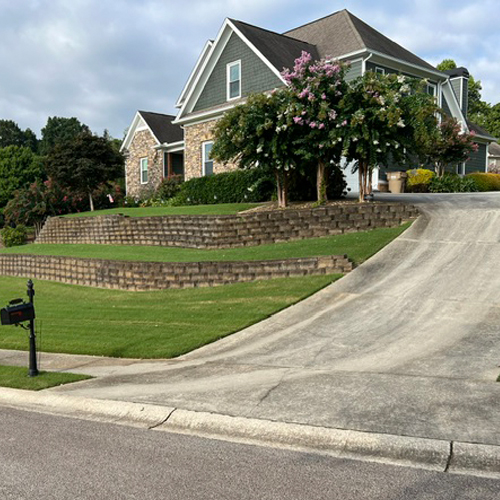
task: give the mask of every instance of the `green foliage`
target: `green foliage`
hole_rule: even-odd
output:
[[[181,189],[181,186],[184,181],[183,176],[179,175],[174,175],[170,177],[164,178],[156,190],[155,194],[159,199],[163,200],[167,200],[173,197],[178,194]]]
[[[467,175],[467,177],[473,180],[478,191],[482,192],[493,191],[500,191],[500,174],[490,173],[477,172]]]
[[[439,177],[443,176],[445,169],[448,165],[455,165],[463,162],[467,160],[471,152],[478,150],[478,146],[474,141],[474,133],[470,134],[463,132],[459,123],[455,118],[448,117],[444,117],[437,130],[437,134],[429,139],[425,145],[425,153],[427,158],[431,163],[435,164],[436,172]]]
[[[20,224],[15,227],[6,227],[1,230],[0,233],[3,243],[5,247],[11,247],[18,246],[26,244],[27,238],[27,229],[24,225]]]
[[[36,136],[29,128],[24,131],[21,130],[17,123],[11,120],[6,120],[2,119],[0,122],[0,149],[9,146],[23,146],[28,148],[35,152],[37,151],[38,142]]]
[[[118,152],[106,138],[96,136],[89,133],[82,133],[69,141],[56,144],[47,156],[47,174],[63,186],[70,188],[76,192],[88,194],[92,211],[93,201],[92,192],[102,184],[123,175],[124,167],[124,156]]]
[[[476,192],[477,190],[475,180],[469,177],[460,177],[459,175],[451,173],[446,173],[441,177],[437,177],[433,178],[429,186],[429,191],[433,193],[444,193],[467,192]]]
[[[43,179],[45,175],[41,158],[32,152],[29,148],[22,146],[8,146],[0,149],[0,206],[5,206],[12,196],[14,191],[38,179]]]
[[[406,191],[415,193],[420,192],[429,192],[429,186],[431,182],[435,176],[435,173],[428,169],[420,168],[418,169],[413,169],[407,170]]]
[[[70,118],[60,117],[49,117],[45,126],[41,131],[42,137],[39,146],[40,153],[43,155],[49,154],[54,147],[59,144],[72,141],[82,134],[90,134],[90,130],[88,126],[82,123],[75,117]]]
[[[172,205],[191,205],[266,201],[270,199],[275,187],[270,177],[258,167],[257,169],[241,170],[192,179],[183,183],[179,192],[172,200]]]

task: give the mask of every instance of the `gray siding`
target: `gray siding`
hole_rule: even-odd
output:
[[[486,166],[487,146],[483,143],[478,143],[479,147],[478,151],[470,154],[470,160],[466,162],[465,169],[466,174],[474,172],[485,172]]]
[[[345,81],[349,82],[361,76],[362,76],[362,62],[363,61],[359,60],[351,63],[349,68],[345,76]]]
[[[283,86],[281,81],[269,68],[237,35],[233,33],[230,38],[210,76],[195,106],[193,111],[201,111],[227,102],[226,71],[227,64],[241,59],[241,72],[242,96],[246,96],[252,93],[257,93]]]
[[[442,108],[447,115],[451,117],[452,115],[452,113],[447,101],[444,95],[442,97]]]
[[[461,102],[461,109],[465,116],[467,116],[468,106],[468,80],[461,78],[455,78],[450,80],[453,90],[460,105]],[[461,91],[461,83],[463,80],[463,87]]]

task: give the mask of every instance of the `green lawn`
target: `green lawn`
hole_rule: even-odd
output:
[[[270,315],[307,297],[340,277],[339,275],[279,279],[206,288],[149,292],[133,292],[97,289],[42,281],[35,281],[36,328],[41,326],[42,334],[38,336],[43,351],[121,357],[144,358],[165,358],[174,357],[190,351],[264,319]],[[0,326],[0,348],[24,350],[28,348],[27,332],[12,326]],[[0,305],[7,304],[10,299],[25,296],[26,279],[0,276]]]
[[[101,210],[90,212],[84,212],[65,215],[64,217],[85,217],[106,215],[115,214],[121,214],[133,217],[162,216],[173,215],[221,215],[234,214],[262,205],[262,203],[233,203],[230,204],[196,205],[190,206],[168,207],[123,207]]]
[[[246,260],[266,260],[327,255],[340,255],[347,254],[355,264],[361,263],[379,250],[409,227],[410,222],[399,227],[393,228],[382,228],[364,232],[348,233],[342,235],[320,238],[313,238],[285,243],[218,250],[205,250],[178,248],[105,245],[36,244],[0,249],[0,253],[16,253],[46,255],[58,255],[101,259],[166,262],[219,261]]]
[[[37,391],[51,387],[70,383],[91,378],[90,376],[68,373],[48,372],[41,371],[37,377],[28,377],[28,368],[12,366],[4,366],[0,365],[0,386],[21,389],[33,390]]]

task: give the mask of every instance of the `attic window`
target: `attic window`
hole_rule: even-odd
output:
[[[375,73],[378,74],[385,75],[385,69],[380,67],[376,67],[375,69]]]
[[[227,64],[227,100],[235,99],[241,97],[241,61],[238,61]]]

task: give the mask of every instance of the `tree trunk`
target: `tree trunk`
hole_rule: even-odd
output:
[[[278,170],[275,171],[276,178],[277,190],[278,204],[279,208],[285,208],[288,204],[288,176],[286,171],[281,172]]]
[[[89,194],[90,210],[93,211],[94,211],[94,206],[92,194],[89,190],[88,196]]]
[[[366,201],[365,196],[372,193],[372,181],[373,169],[369,165],[368,161],[360,161],[358,169],[359,179],[359,201],[362,202]]]
[[[317,167],[317,200],[319,204],[324,204],[327,200],[327,188],[326,169],[326,165],[321,161],[319,161]]]

